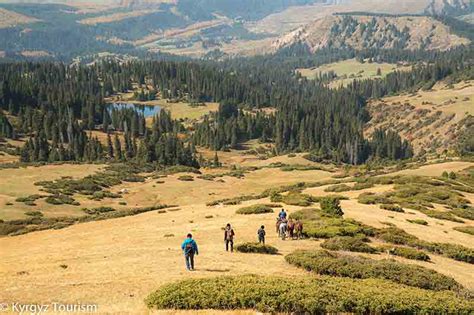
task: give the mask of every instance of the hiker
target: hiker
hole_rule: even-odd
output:
[[[187,234],[187,237],[182,244],[181,247],[185,256],[186,266],[189,271],[194,270],[194,254],[198,255],[198,250],[197,243],[193,240],[192,235],[191,233]]]
[[[229,249],[229,243],[230,245],[230,251],[233,252],[233,239],[235,235],[234,231],[229,223],[228,223],[224,231],[224,240],[227,252]]]
[[[285,219],[281,221],[279,229],[279,234],[283,241],[284,239],[285,241],[287,229],[287,225],[288,227],[287,220]]]
[[[287,216],[287,214],[283,208],[279,214],[280,221],[281,220],[285,220]]]
[[[298,219],[297,219],[295,224],[295,228],[296,234],[297,239],[299,239],[303,237],[303,223]]]
[[[258,237],[258,241],[259,243],[263,243],[264,246],[265,244],[265,236],[266,234],[264,225],[262,225],[258,231],[257,233]]]
[[[295,225],[294,221],[290,218],[288,221],[288,225],[287,229],[288,231],[288,235],[292,240],[294,237],[294,233]]]

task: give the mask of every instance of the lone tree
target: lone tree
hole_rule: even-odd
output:
[[[321,210],[327,214],[334,216],[343,216],[343,211],[340,205],[340,202],[338,198],[330,197],[325,197],[321,198],[320,203]]]

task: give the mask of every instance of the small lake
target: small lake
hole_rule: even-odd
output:
[[[110,110],[115,109],[119,109],[117,110],[124,109],[134,109],[142,113],[146,117],[152,117],[159,113],[160,109],[161,109],[160,106],[143,105],[131,103],[121,102],[123,103],[114,103],[109,105]]]

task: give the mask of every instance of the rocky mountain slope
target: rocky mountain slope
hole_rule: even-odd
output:
[[[404,16],[400,17],[386,16],[342,15],[333,15],[318,20],[297,29],[273,42],[273,48],[276,50],[296,44],[305,44],[313,52],[319,49],[328,47],[337,48],[350,47],[355,49],[378,48],[386,48],[411,49],[446,50],[459,45],[468,44],[468,40],[452,34],[447,26],[432,18],[421,16]]]

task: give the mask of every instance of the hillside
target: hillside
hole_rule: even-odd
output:
[[[432,89],[425,91],[421,90],[416,93],[388,97],[370,102],[367,107],[372,118],[366,126],[365,133],[370,134],[377,128],[390,128],[397,131],[403,137],[411,142],[416,152],[424,151],[441,153],[445,150],[452,150],[456,148],[468,125],[473,126],[474,110],[473,102],[474,88],[472,80],[449,86],[443,83],[436,84]]]
[[[379,48],[389,49],[393,48],[414,50],[418,49],[435,50],[446,50],[464,44],[468,44],[469,40],[460,37],[451,33],[448,27],[430,17],[406,16],[402,17],[351,15],[335,15],[320,19],[297,29],[273,42],[273,46],[275,50],[301,43],[306,45],[312,52],[324,48],[341,48],[348,47],[356,49]]]

